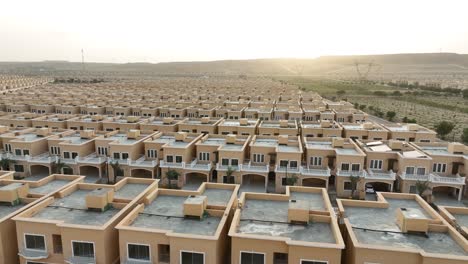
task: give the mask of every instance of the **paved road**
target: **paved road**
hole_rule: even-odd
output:
[[[376,116],[368,114],[368,119],[373,122],[380,124],[389,125],[394,124],[394,122],[389,121],[382,118],[380,118]]]

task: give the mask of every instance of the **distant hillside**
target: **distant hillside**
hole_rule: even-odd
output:
[[[379,55],[345,56],[324,56],[314,59],[264,59],[242,60],[226,60],[202,62],[170,62],[153,64],[149,63],[128,63],[124,64],[102,63],[85,63],[86,72],[117,72],[159,74],[221,74],[236,75],[240,74],[255,75],[322,75],[330,72],[348,71],[353,71],[354,63],[367,64],[371,62],[393,70],[400,67],[404,71],[408,66],[413,71],[424,71],[428,68],[437,68],[441,67],[445,69],[468,70],[468,55],[451,53],[425,53],[423,54],[401,54]],[[51,74],[78,72],[82,70],[82,64],[77,62],[53,61],[45,61],[43,62],[0,62],[0,72],[37,73],[47,73]]]

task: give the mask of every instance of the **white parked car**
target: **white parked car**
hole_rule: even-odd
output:
[[[367,184],[366,183],[365,188],[366,193],[374,194],[375,192],[375,191],[372,185],[371,184]]]

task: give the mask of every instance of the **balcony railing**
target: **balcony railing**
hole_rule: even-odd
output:
[[[89,155],[84,157],[77,157],[76,162],[80,163],[97,164],[101,164],[106,162],[107,161],[107,157],[101,156],[97,156],[96,153],[93,153]]]
[[[183,162],[179,163],[169,163],[165,161],[161,160],[160,163],[160,167],[163,168],[177,168],[193,170],[207,171],[211,170],[211,163],[206,164],[198,163],[198,160],[196,159],[195,158],[192,162],[188,163]]]
[[[250,172],[269,172],[269,165],[252,165],[251,162],[249,162],[240,165],[240,169],[241,171]]]
[[[240,171],[242,166],[242,164],[238,165],[223,165],[219,163],[217,163],[216,166],[216,170],[221,171],[227,171],[229,167],[234,171]]]
[[[430,175],[426,174],[422,175],[416,174],[408,174],[405,172],[404,172],[399,175],[401,179],[406,180],[426,181],[428,181],[430,180]]]
[[[302,166],[301,169],[301,174],[304,176],[323,176],[328,177],[331,175],[331,171],[329,167],[325,168],[309,168],[305,166]]]
[[[92,264],[96,263],[96,261],[94,257],[83,257],[73,256],[68,259],[64,261],[67,263],[72,264],[84,264],[84,263],[88,264]]]
[[[362,170],[363,171],[346,171],[339,169],[337,169],[336,175],[340,177],[348,177],[352,176],[357,177],[366,177],[367,175],[366,171]]]
[[[459,185],[465,185],[465,182],[466,178],[465,177],[461,177],[459,174],[455,175],[452,177],[440,176],[436,174],[430,174],[430,178],[432,183],[446,184]]]
[[[396,176],[396,174],[391,170],[387,172],[381,171],[374,171],[371,169],[369,169],[367,170],[366,179],[386,180],[395,180]]]
[[[128,259],[123,262],[125,264],[151,264],[152,262],[148,260],[132,260]],[[161,261],[158,263],[170,263],[168,262],[161,262]]]
[[[133,161],[129,159],[128,161],[128,165],[139,167],[148,167],[153,168],[157,166],[158,162],[158,160],[146,160],[146,158],[144,155],[138,159],[134,161]]]
[[[292,173],[300,173],[301,171],[301,167],[285,167],[277,165],[276,164],[275,171],[276,172],[283,172],[287,173],[285,172]]]

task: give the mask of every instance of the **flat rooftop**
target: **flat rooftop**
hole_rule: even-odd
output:
[[[120,144],[125,145],[129,145],[133,144],[142,138],[143,137],[148,135],[146,134],[139,134],[141,135],[137,138],[128,138],[127,134],[123,133],[118,133],[108,137],[110,139],[115,140]]]
[[[332,144],[332,142],[326,141],[309,141],[309,139],[306,143],[306,147],[308,148],[321,149],[333,149]]]
[[[79,189],[69,195],[62,198],[56,198],[54,202],[38,212],[31,218],[62,221],[69,224],[90,225],[95,225],[99,226],[104,224],[117,214],[120,210],[112,207],[103,212],[93,211],[87,209],[85,196],[94,190],[87,190]]]
[[[288,213],[289,201],[257,200],[259,199],[246,199],[242,210],[239,224],[238,233],[271,236],[289,237],[293,240],[311,242],[332,243],[336,243],[330,223],[314,222],[304,225],[288,224]],[[310,210],[326,210],[322,195],[322,193],[313,193],[291,192],[290,199],[301,200],[306,200],[309,204]]]
[[[461,214],[453,213],[451,212],[452,215],[456,220],[458,224],[459,225],[461,226],[468,227],[468,214]]]
[[[219,125],[222,126],[241,126],[240,123],[240,121],[236,120],[226,120]],[[241,125],[244,127],[252,127],[256,125],[257,123],[257,121],[249,120],[248,121],[247,125]]]
[[[69,141],[70,144],[77,144],[77,145],[81,144],[90,140],[89,138],[82,138],[78,132],[77,134],[69,135],[70,136],[65,136],[60,139]]]
[[[293,145],[278,145],[278,151],[283,152],[299,152],[301,151],[299,146]]]
[[[259,146],[270,147],[278,145],[278,140],[276,139],[268,139],[256,138],[253,142],[253,146]]]
[[[352,148],[335,148],[336,153],[342,155],[358,155],[359,153],[356,149]]]
[[[115,191],[114,195],[114,199],[124,199],[131,200],[135,198],[140,194],[147,188],[148,188],[150,184],[138,183],[127,182],[126,184],[119,189]]]
[[[180,196],[163,194],[159,194],[150,204],[146,205],[143,211],[139,213],[137,217],[130,226],[136,227],[166,230],[170,230],[175,233],[182,233],[200,235],[205,235],[209,236],[214,235],[222,219],[223,218],[209,215],[204,216],[202,219],[196,219],[184,217],[183,210],[184,203],[189,196]],[[231,198],[233,190],[229,189],[222,189],[208,188],[200,195],[207,196],[207,205],[222,206],[227,206]]]
[[[426,235],[402,233],[396,222],[396,209],[401,208],[415,209],[410,212],[417,212],[417,218],[423,218],[432,219],[416,200],[408,199],[398,199],[385,197],[389,205],[389,208],[362,207],[345,206],[345,214],[353,228],[354,233],[356,234],[357,240],[361,243],[373,245],[391,246],[397,248],[421,249],[430,253],[438,253],[458,255],[468,255],[449,234],[445,233],[428,232]]]
[[[35,187],[30,186],[29,188],[29,192],[33,194],[45,195],[60,189],[71,182],[72,181],[67,180],[63,180],[55,179],[41,186]]]

